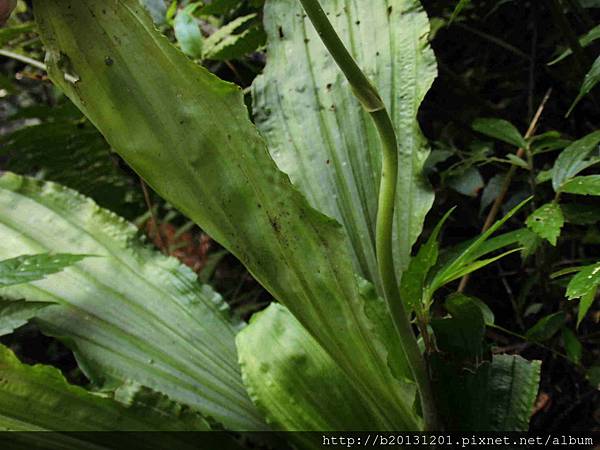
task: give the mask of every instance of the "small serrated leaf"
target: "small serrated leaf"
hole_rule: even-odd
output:
[[[572,278],[568,285],[566,294],[568,299],[571,300],[582,297],[585,295],[591,290],[600,285],[600,262],[583,267],[579,272],[579,273]]]
[[[534,232],[541,237],[549,241],[554,247],[560,234],[561,230],[564,224],[564,217],[560,207],[557,203],[551,202],[553,203],[548,203],[539,208],[529,216],[526,222],[527,226]]]
[[[472,124],[472,128],[476,131],[480,133],[507,143],[519,148],[527,148],[527,142],[515,126],[503,119],[491,118],[477,118]]]
[[[568,181],[562,186],[561,191],[567,193],[583,195],[589,195],[600,196],[600,175],[590,175],[588,176],[582,176],[574,178]]]
[[[552,182],[554,190],[558,192],[563,184],[583,170],[587,165],[585,161],[593,150],[598,150],[598,146],[600,142],[600,130],[589,134],[582,138],[574,142],[561,152],[554,165],[552,177]]]

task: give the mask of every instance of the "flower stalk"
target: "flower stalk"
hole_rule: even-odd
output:
[[[398,141],[391,118],[379,93],[360,68],[339,37],[321,6],[318,0],[299,0],[321,39],[347,79],[355,95],[371,117],[377,129],[382,145],[382,166],[376,226],[376,251],[378,267],[386,301],[402,348],[406,356],[419,392],[426,430],[434,430],[438,429],[433,393],[425,361],[420,351],[407,313],[400,296],[393,258],[393,227],[398,171]]]

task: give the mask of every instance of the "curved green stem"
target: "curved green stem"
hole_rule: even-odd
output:
[[[376,126],[383,148],[381,177],[376,228],[376,255],[385,298],[402,347],[419,390],[426,430],[437,430],[437,420],[432,389],[424,359],[421,354],[406,311],[400,297],[393,257],[393,226],[398,168],[398,140],[390,116],[378,92],[359,67],[337,34],[317,0],[300,0],[308,16],[328,50],[348,80],[356,96],[364,108],[370,115]]]

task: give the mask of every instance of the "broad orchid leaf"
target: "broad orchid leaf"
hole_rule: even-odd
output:
[[[390,427],[405,428],[412,415],[412,399],[405,396],[404,383],[394,378],[388,364],[388,356],[400,343],[382,341],[373,323],[367,316],[353,268],[350,244],[340,225],[313,209],[273,162],[259,133],[249,119],[240,88],[219,79],[187,58],[157,31],[137,0],[119,0],[108,3],[91,0],[35,0],[36,19],[46,48],[50,76],[101,131],[109,143],[150,186],[237,257],[272,295],[286,306],[341,367],[358,390],[386,416]],[[399,209],[412,217],[421,217],[430,206],[423,203],[421,195],[399,196],[415,200],[415,207]],[[426,16],[419,14],[418,34],[426,46]],[[308,128],[314,116],[303,113],[304,128]],[[71,72],[78,81],[74,83],[65,79],[65,72]],[[410,156],[408,167],[418,167]],[[402,180],[414,180],[411,174]],[[408,249],[408,239],[402,239]]]
[[[8,259],[0,260],[0,288],[21,284],[42,279],[51,274],[54,274],[84,259],[87,255],[67,254],[58,254],[43,253],[32,255],[23,255]]]
[[[375,230],[382,152],[377,132],[368,114],[364,112],[352,92],[347,81],[322,42],[297,0],[270,0],[265,4],[265,27],[268,37],[267,65],[263,75],[258,77],[253,86],[255,120],[269,147],[270,152],[280,169],[286,173],[316,209],[339,221],[344,227],[352,245],[354,264],[357,273],[375,284],[381,294],[375,251]],[[430,150],[416,119],[419,106],[436,76],[436,62],[428,41],[429,26],[427,17],[418,0],[394,0],[383,2],[326,0],[321,3],[334,27],[361,68],[373,82],[390,112],[399,140],[399,175],[395,222],[395,260],[398,271],[404,271],[409,263],[411,248],[422,229],[424,218],[432,205],[433,193],[421,172]]]
[[[236,339],[245,383],[252,398],[274,428],[285,431],[352,431],[381,429],[386,425],[377,419],[377,413],[365,408],[360,393],[356,391],[336,364],[284,306],[272,303],[266,310],[254,316],[249,326],[240,332]]]
[[[185,431],[205,431],[210,428],[201,416],[188,408],[182,407],[155,393],[139,388],[132,392],[126,404],[118,400],[119,393],[93,393],[78,386],[70,385],[56,368],[40,365],[31,366],[21,363],[8,348],[0,345],[0,429],[14,431],[54,431],[54,433],[12,433],[10,448],[79,449],[104,449],[115,448],[114,431],[128,431],[137,433],[119,435],[119,448],[136,448],[161,449],[174,447],[184,449],[198,448],[197,441],[186,436]],[[232,441],[221,439],[219,448],[236,449]],[[98,431],[114,432],[108,438]],[[177,431],[181,433],[151,433],[158,431]],[[69,433],[62,434],[55,431]]]
[[[574,142],[561,152],[554,165],[552,182],[554,190],[558,193],[564,183],[571,179],[588,166],[586,161],[588,157],[594,150],[598,151],[600,142],[600,131],[596,131]]]
[[[15,355],[6,347],[0,345],[0,428],[18,431],[197,431],[209,430],[208,425],[201,416],[188,409],[180,408],[181,417],[169,416],[167,408],[156,410],[144,408],[134,400],[128,405],[115,400],[116,393],[94,393],[68,383],[58,369],[49,366],[39,365],[32,366],[21,363]]]
[[[5,172],[0,178],[0,259],[26,253],[65,251],[98,255],[80,261],[66,270],[45,279],[2,289],[0,295],[10,298],[54,302],[59,304],[42,309],[37,316],[44,331],[62,339],[71,347],[86,375],[97,385],[109,387],[131,381],[144,385],[181,403],[192,406],[207,417],[233,429],[248,430],[265,428],[261,417],[252,404],[242,383],[234,340],[237,329],[231,322],[221,298],[208,286],[199,285],[192,271],[178,262],[142,246],[135,237],[137,229],[73,191],[51,183],[44,183]]]
[[[527,226],[534,232],[542,238],[546,239],[554,246],[556,246],[557,240],[560,235],[564,222],[564,217],[560,205],[555,202],[551,202],[544,205],[534,211],[528,218],[526,222]]]

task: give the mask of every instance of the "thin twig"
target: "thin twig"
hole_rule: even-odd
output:
[[[517,168],[516,166],[511,166],[505,178],[499,194],[495,200],[487,216],[481,231],[483,233],[489,229],[495,221],[500,211],[502,205],[510,187],[512,180]],[[526,139],[530,138],[535,132],[541,116],[553,89],[549,89],[546,93],[531,122],[525,136]],[[458,288],[458,292],[464,292],[469,280],[469,273],[462,278]],[[519,148],[516,154],[517,158],[522,158],[524,156],[526,149],[524,148]]]
[[[456,26],[461,28],[466,31],[476,35],[488,41],[497,45],[502,48],[523,59],[529,61],[531,56],[512,45],[496,37],[461,23],[456,23]]]
[[[0,55],[11,59],[19,61],[41,70],[45,72],[49,72],[47,66],[43,63],[39,61],[24,55],[10,51],[6,50],[0,49]],[[66,81],[73,83],[79,82],[78,78],[68,74],[64,75]]]
[[[140,182],[144,197],[146,205],[148,209],[151,216],[151,220],[160,249],[165,255],[169,256],[169,251],[162,236],[160,229],[159,223],[156,217],[154,207],[151,200],[149,192],[147,186],[144,181],[140,177]]]
[[[528,340],[526,336],[516,333],[498,325],[494,324],[489,324],[488,327],[495,329],[522,340],[529,344],[539,347],[550,352],[556,356],[560,357],[568,361],[571,361],[568,356],[563,353],[552,348],[540,342],[532,341]]]

